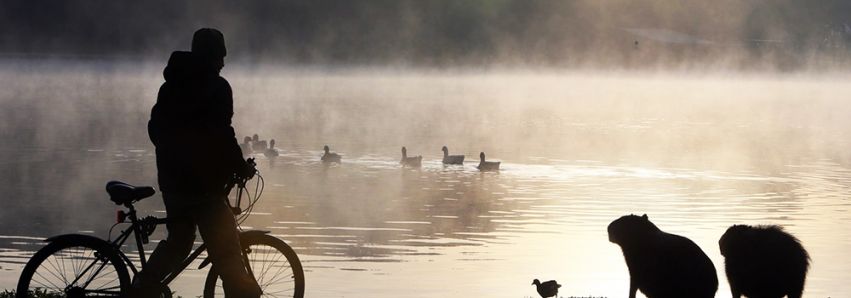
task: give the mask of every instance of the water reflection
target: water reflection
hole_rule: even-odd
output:
[[[481,81],[456,83],[437,78],[420,83],[435,86],[449,85],[434,102],[417,102],[413,112],[392,105],[388,114],[399,112],[427,124],[410,136],[381,121],[370,122],[365,112],[408,93],[393,93],[416,84],[405,80],[386,89],[389,98],[367,98],[368,92],[356,88],[355,99],[334,96],[351,91],[346,78],[337,78],[343,87],[324,97],[310,97],[327,90],[300,90],[316,103],[293,99],[294,104],[272,109],[280,112],[302,107],[306,114],[334,120],[326,130],[307,124],[316,118],[294,115],[288,124],[306,131],[289,139],[270,133],[280,151],[273,168],[263,154],[256,155],[266,183],[263,198],[244,226],[266,230],[290,243],[304,260],[310,296],[430,297],[487,296],[522,297],[533,295],[527,281],[540,275],[559,279],[561,295],[618,297],[627,292],[628,276],[619,248],[609,243],[604,228],[621,214],[648,213],[663,230],[694,239],[723,273],[717,240],[730,224],[781,224],[802,240],[814,259],[807,287],[807,296],[838,296],[851,291],[843,281],[851,278],[851,268],[846,261],[851,245],[851,200],[851,172],[847,157],[833,148],[797,146],[774,148],[775,140],[805,136],[807,131],[794,128],[812,125],[832,133],[807,138],[848,135],[845,131],[781,109],[793,121],[767,123],[748,116],[717,117],[718,109],[732,105],[730,100],[712,104],[694,99],[686,109],[688,117],[675,113],[668,115],[649,108],[626,116],[605,116],[602,108],[585,107],[577,117],[561,115],[576,106],[541,108],[553,100],[547,97],[525,104],[510,104],[512,97],[494,99],[495,105],[484,107],[487,117],[467,119],[453,127],[418,116],[428,113],[460,118],[461,112],[444,108],[450,102],[472,110],[482,96],[500,94]],[[89,233],[106,238],[116,210],[102,189],[105,181],[116,179],[136,184],[156,184],[154,158],[146,138],[119,141],[136,145],[27,147],[5,145],[0,150],[5,208],[0,208],[0,288],[12,288],[23,263],[41,245],[43,237],[63,233]],[[500,172],[478,172],[474,157],[462,165],[442,165],[442,151],[421,148],[439,148],[443,143],[469,158],[484,150],[503,161]],[[399,164],[397,143],[423,154],[422,168],[402,168]],[[186,297],[200,291],[202,272],[190,272],[174,288]],[[322,147],[328,136],[334,137],[334,148],[345,156],[340,164],[322,165]],[[162,201],[157,197],[138,203],[142,212],[162,215]],[[523,81],[517,88],[558,86],[544,77],[544,83]],[[719,298],[729,293],[724,276],[720,276]],[[261,88],[242,102],[274,93]],[[452,137],[457,128],[479,134]],[[664,97],[650,107],[668,105],[674,100]],[[573,77],[571,85],[577,88],[588,82]],[[823,106],[842,110],[841,100]],[[758,99],[743,108],[763,107]],[[461,85],[464,94],[448,92]],[[603,94],[605,104],[618,101]],[[358,123],[345,128],[334,123]],[[569,141],[551,143],[555,137]],[[518,126],[526,134],[514,134]]]

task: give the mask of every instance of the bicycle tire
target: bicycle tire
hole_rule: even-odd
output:
[[[264,293],[262,297],[286,297],[303,298],[305,285],[304,275],[302,266],[295,251],[283,241],[273,236],[263,233],[249,231],[241,234],[240,239],[243,249],[249,253],[248,258],[253,272]],[[215,269],[213,267],[208,273],[204,291],[204,298],[219,297],[224,297],[221,281]],[[273,268],[275,273],[269,274]],[[279,256],[284,255],[284,260]]]
[[[49,239],[50,243],[39,250],[26,264],[19,279],[16,291],[16,298],[24,298],[33,296],[44,297],[125,297],[128,293],[131,283],[126,266],[119,253],[110,243],[92,236],[71,234],[59,236]]]

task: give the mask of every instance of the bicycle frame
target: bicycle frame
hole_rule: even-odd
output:
[[[161,218],[139,219],[135,209],[131,205],[127,214],[131,224],[131,226],[123,230],[119,236],[110,243],[117,249],[123,246],[125,242],[129,239],[132,233],[136,244],[136,250],[140,259],[141,269],[145,269],[147,262],[144,246],[148,241],[146,234],[142,227],[149,224],[157,225],[161,225],[168,222],[168,218]],[[169,273],[167,277],[160,283],[167,285],[175,278],[206,250],[206,244],[202,244],[192,252],[174,271]],[[135,265],[123,252],[119,254],[135,276],[140,271]]]
[[[107,240],[92,235],[72,234],[57,235],[46,239],[50,244],[40,250],[28,261],[18,282],[18,293],[29,293],[43,289],[76,297],[87,293],[101,295],[119,296],[133,290],[129,279],[152,268],[155,264],[149,264],[151,255],[146,255],[145,248],[157,226],[192,219],[188,218],[159,218],[138,212],[133,204],[156,193],[149,187],[136,187],[120,182],[116,189],[111,181],[106,187],[112,201],[123,207],[117,213],[116,222],[110,229],[110,236]],[[251,213],[262,192],[263,179],[256,170],[254,160],[248,158],[247,162],[253,172],[242,171],[243,174],[234,174],[233,179],[222,190],[224,195],[215,199],[224,200],[227,206],[218,205],[213,208],[229,208],[235,221],[238,237],[227,241],[236,241],[225,245],[236,245],[241,248],[240,253],[243,269],[257,282],[251,263],[252,248],[256,245],[272,248],[271,252],[257,250],[259,256],[278,254],[287,258],[282,261],[295,264],[280,271],[285,274],[293,268],[290,276],[294,281],[294,293],[301,298],[304,286],[303,270],[295,253],[285,242],[268,235],[269,231],[242,230],[238,227]],[[199,270],[211,264],[211,257],[200,257],[208,248],[207,243],[202,243],[180,260],[179,264],[170,264],[173,268],[155,280],[149,282],[160,285],[155,290],[167,294],[169,284],[198,259],[200,263]],[[230,271],[220,271],[214,264],[207,274],[204,290],[206,296],[220,289],[217,284],[227,280],[216,278]],[[257,181],[257,192],[253,195],[245,188],[246,182],[256,175],[260,177]],[[246,210],[241,209],[241,198],[244,192],[249,198]],[[30,283],[35,275],[41,278],[32,288]],[[112,232],[118,225],[122,225],[114,238]],[[236,197],[230,196],[233,187],[237,187]],[[226,212],[215,216],[226,216],[227,211],[219,209],[214,212]],[[66,270],[66,262],[74,262],[69,264],[71,271]],[[49,272],[47,279],[39,272]],[[132,254],[138,254],[138,263]],[[131,247],[134,240],[137,247]],[[263,258],[262,265],[268,263]]]
[[[152,225],[159,226],[168,222],[169,218],[138,218],[136,210],[132,204],[125,204],[129,211],[125,216],[130,219],[131,226],[123,230],[119,236],[110,243],[119,251],[120,256],[130,269],[134,276],[140,272],[135,265],[124,253],[119,250],[130,237],[133,233],[141,265],[143,271],[147,263],[144,246],[149,240],[148,236],[144,228],[147,225]],[[206,250],[206,243],[202,243],[199,247],[194,250],[187,258],[182,261],[180,265],[171,272],[161,281],[161,285],[168,285],[172,281]],[[246,181],[242,180],[228,186],[225,193],[230,193],[234,185],[237,186],[236,207],[230,206],[233,213],[237,215],[242,213],[240,206],[242,196]],[[243,252],[242,256],[245,266],[252,278],[255,278],[251,269],[246,255]],[[205,267],[210,263],[208,258],[201,263],[199,270]],[[229,207],[230,201],[226,200]]]

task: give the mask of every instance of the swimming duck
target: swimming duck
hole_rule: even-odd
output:
[[[244,141],[240,146],[243,155],[247,156],[253,153],[251,142],[251,137],[247,136],[244,139]]]
[[[552,297],[556,296],[561,285],[554,280],[547,281],[542,284],[538,279],[534,279],[532,285],[536,285],[537,291],[542,298]]]
[[[254,134],[252,138],[252,144],[253,142],[252,148],[254,151],[261,152],[265,151],[267,148],[267,142],[264,140],[260,140],[258,134]]]
[[[272,138],[269,143],[269,148],[265,150],[264,155],[268,158],[273,158],[279,156],[279,155],[278,151],[274,148],[275,142],[274,138],[273,140]]]
[[[480,156],[480,162],[478,166],[476,167],[481,171],[492,171],[499,170],[500,162],[485,161],[485,153],[481,151]]]
[[[443,164],[459,164],[457,165],[463,164],[463,163],[465,156],[463,155],[449,155],[448,152],[448,148],[445,146],[442,147],[443,155],[443,161],[442,159]]]
[[[417,167],[421,167],[422,156],[418,156],[408,157],[406,147],[402,147],[402,158],[400,162],[403,166]]]
[[[340,155],[336,153],[330,152],[329,146],[325,145],[324,148],[324,153],[321,158],[322,162],[329,163],[334,163],[332,162],[340,163],[341,161],[341,155]]]

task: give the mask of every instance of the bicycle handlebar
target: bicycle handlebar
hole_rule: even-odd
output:
[[[230,201],[226,198],[227,203],[234,215],[238,215],[242,213],[241,204],[241,200],[243,192],[245,185],[248,181],[254,177],[257,172],[256,167],[256,163],[254,158],[248,158],[246,161],[248,166],[251,168],[251,171],[246,171],[250,173],[247,177],[243,177],[235,173],[231,182],[227,185],[225,193],[229,194],[233,187],[237,185],[237,193],[236,206],[230,205]]]

